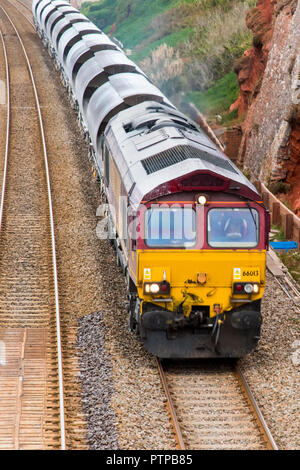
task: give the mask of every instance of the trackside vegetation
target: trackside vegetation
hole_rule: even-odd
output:
[[[256,0],[101,0],[97,2],[84,2],[81,11],[106,33],[118,39],[123,45],[126,53],[141,66],[154,82],[177,104],[184,90],[184,98],[192,101],[207,117],[222,113],[224,121],[230,121],[236,119],[236,113],[229,113],[229,107],[238,95],[238,85],[236,76],[233,70],[233,64],[251,44],[252,40],[251,32],[247,29],[245,22],[246,12],[256,4]]]

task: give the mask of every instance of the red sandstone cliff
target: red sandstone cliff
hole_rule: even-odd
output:
[[[286,169],[287,174],[286,178],[286,182],[291,185],[291,190],[287,198],[297,215],[300,216],[300,110],[298,105],[297,114],[293,122],[288,146],[288,150],[289,158]]]
[[[246,19],[247,25],[253,32],[253,45],[236,64],[235,68],[240,86],[240,94],[238,100],[232,105],[232,109],[238,108],[240,118],[246,115],[245,120],[242,126],[243,134],[238,160],[241,165],[250,170],[254,179],[259,179],[267,184],[273,181],[283,181],[291,185],[291,190],[287,198],[295,211],[300,214],[300,113],[299,109],[300,99],[300,2],[296,0],[258,0],[256,7],[249,12]]]
[[[238,108],[239,116],[243,116],[248,109],[259,90],[261,84],[261,80],[265,69],[270,48],[273,31],[274,0],[258,0],[257,6],[248,13],[246,20],[247,27],[253,31],[253,47],[245,52],[243,56],[235,63],[235,71],[237,74],[240,87],[240,94],[238,99],[231,107],[231,111]]]

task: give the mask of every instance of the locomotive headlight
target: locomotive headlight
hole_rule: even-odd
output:
[[[204,195],[200,195],[197,200],[197,202],[201,205],[205,205],[207,201],[207,199]]]
[[[258,284],[254,284],[253,287],[253,291],[256,295],[259,291],[259,285]]]
[[[150,285],[150,289],[151,293],[155,293],[154,294],[159,292],[160,290],[160,285],[155,283],[153,283]]]
[[[233,288],[233,293],[236,294],[250,294],[255,293],[253,294],[258,294],[260,290],[260,287],[258,283],[253,283],[247,282],[249,283],[234,283]]]
[[[248,283],[250,284],[245,284],[244,286],[244,290],[247,294],[251,294],[252,293],[254,289],[252,284]]]
[[[144,287],[145,293],[150,293],[150,284],[145,284]]]
[[[169,282],[165,281],[154,283],[144,283],[144,294],[159,294],[166,295],[170,294],[170,286]]]
[[[240,293],[242,293],[243,289],[243,285],[241,284],[235,284],[234,288],[235,292]]]

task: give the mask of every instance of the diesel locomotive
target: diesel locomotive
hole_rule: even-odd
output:
[[[123,270],[128,293],[127,308],[129,313],[131,330],[137,334],[149,352],[161,358],[241,357],[253,350],[260,336],[261,320],[260,307],[265,285],[266,251],[268,247],[269,216],[256,189],[243,174],[193,121],[178,110],[154,85],[141,69],[126,56],[120,47],[74,8],[64,1],[34,0],[32,7],[36,29],[59,70],[73,105],[77,111],[83,131],[90,144],[90,156],[108,204],[108,234],[116,250],[117,261]]]

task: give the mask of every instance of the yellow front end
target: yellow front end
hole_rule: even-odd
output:
[[[182,306],[184,316],[188,318],[193,307],[200,306],[209,307],[209,317],[214,317],[218,314],[223,314],[241,305],[261,299],[264,291],[265,283],[266,251],[253,250],[170,250],[156,250],[138,250],[138,272],[137,285],[139,297],[145,302],[149,302],[170,311],[175,311]],[[167,294],[145,293],[145,283],[158,283],[166,280],[170,285],[170,292]],[[255,291],[249,294],[233,292],[233,283],[251,283],[256,286]],[[140,313],[143,314],[143,305]]]

